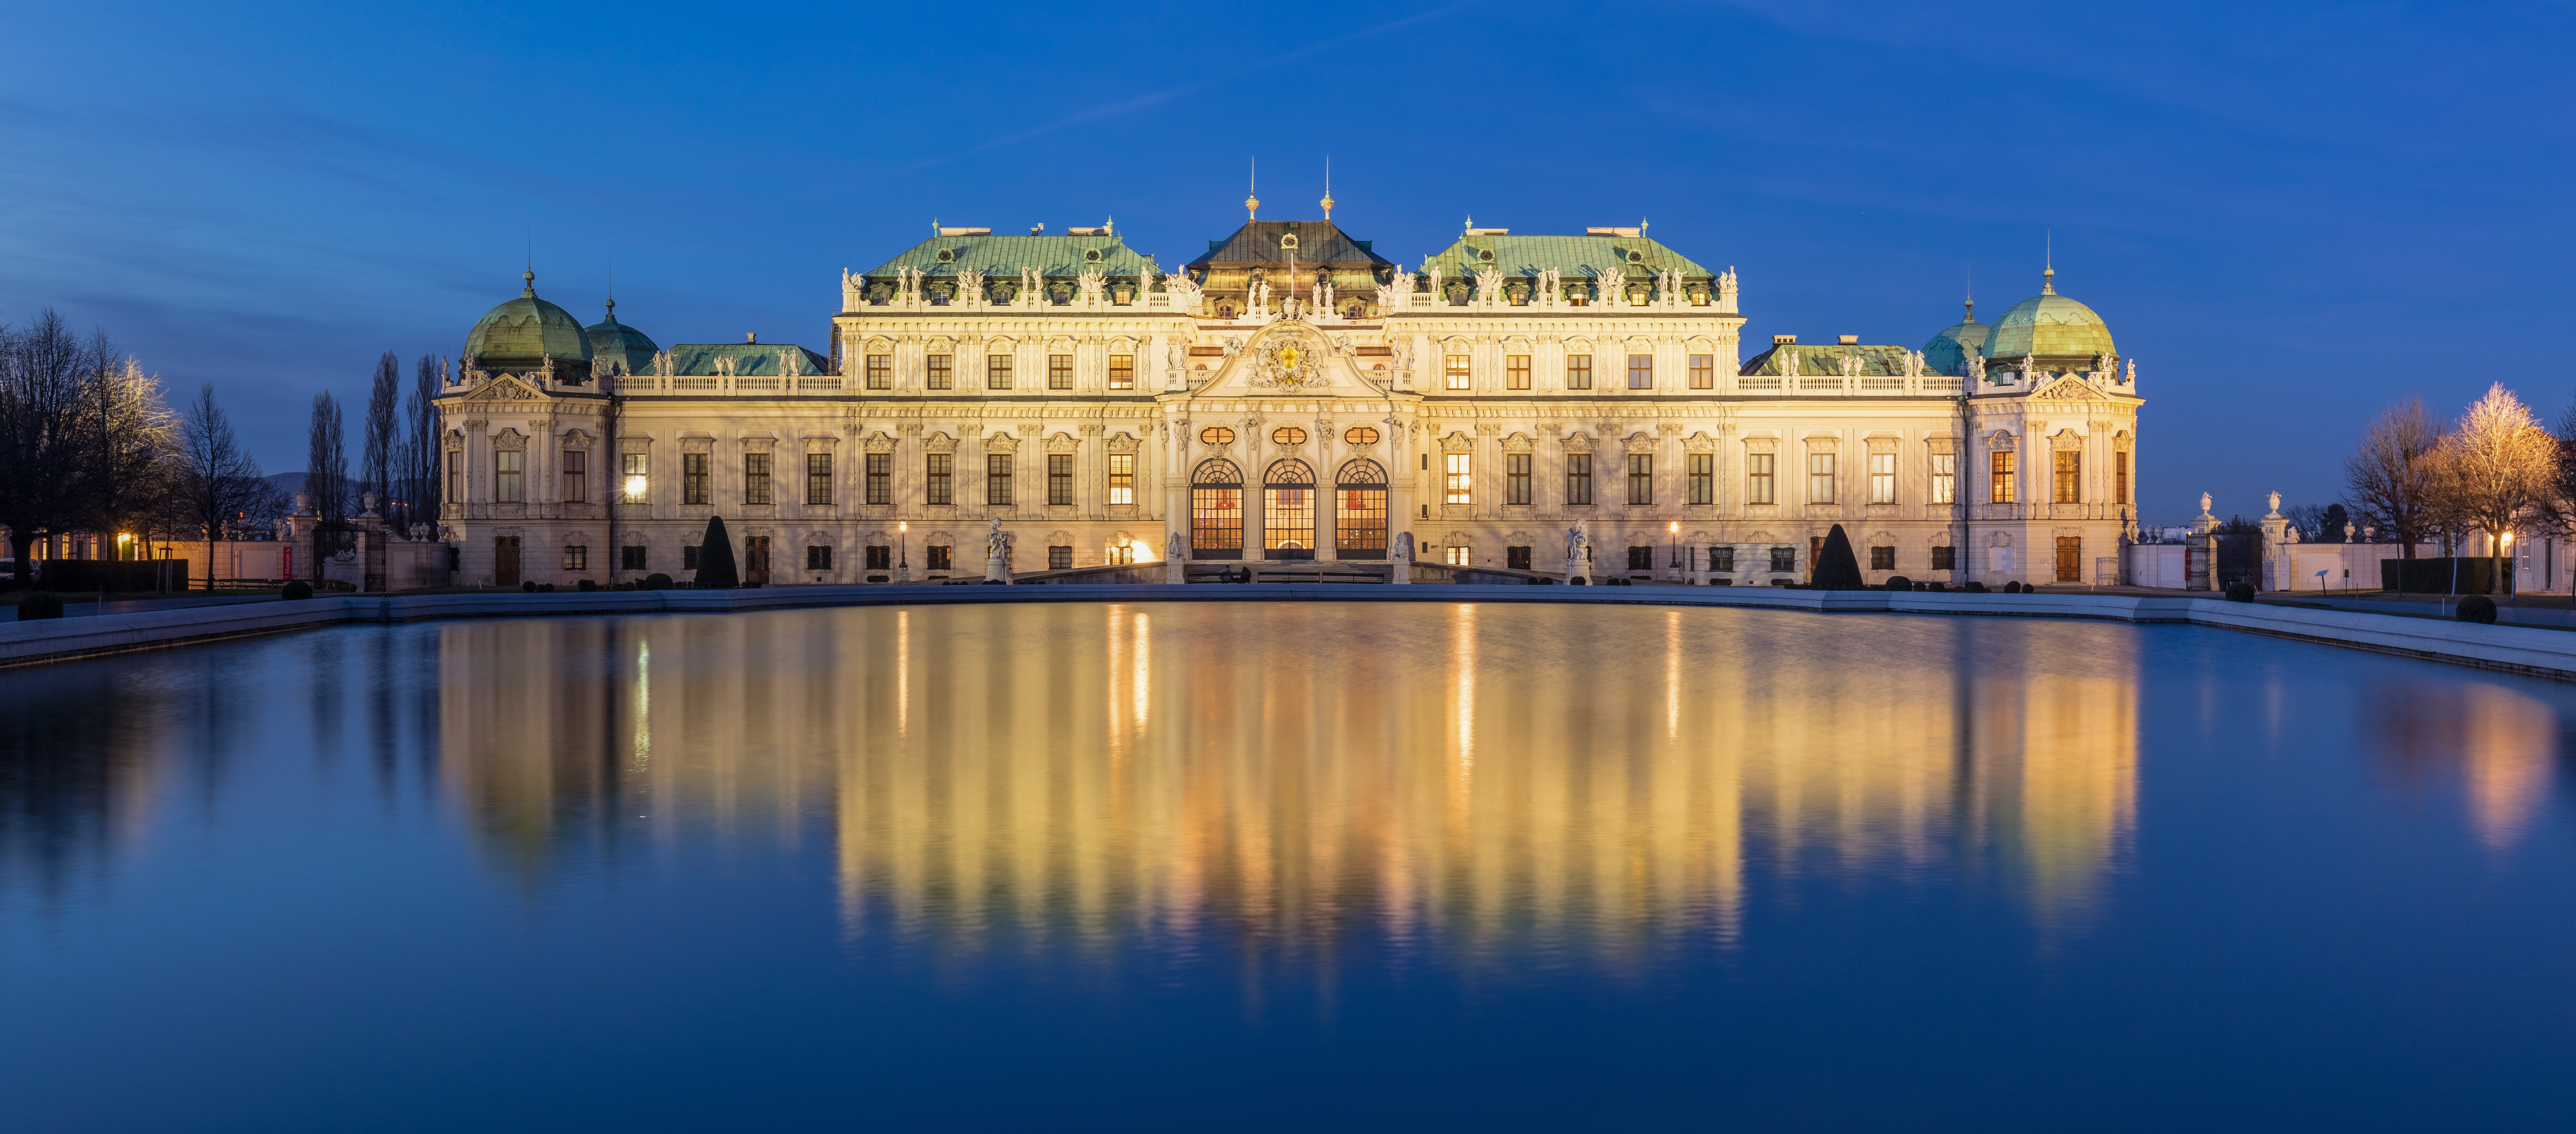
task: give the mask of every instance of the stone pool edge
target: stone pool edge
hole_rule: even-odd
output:
[[[1071,584],[1038,586],[896,586],[790,587],[724,591],[643,591],[347,596],[0,624],[0,667],[47,663],[350,623],[397,623],[440,619],[680,613],[722,613],[819,607],[1030,602],[1274,601],[1535,603],[1779,609],[1829,614],[1891,613],[2092,619],[2132,623],[2199,625],[2565,681],[2576,681],[2576,634],[2556,630],[2452,622],[2363,612],[2239,603],[2179,596],[1765,590],[1752,588],[1552,588],[1429,584],[1403,588],[1313,584],[1190,585]]]

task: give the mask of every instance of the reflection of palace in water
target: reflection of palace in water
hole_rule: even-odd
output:
[[[1914,876],[1917,867],[2000,870],[2048,922],[2089,909],[2131,838],[2135,810],[2137,687],[2131,635],[2116,627],[2000,628],[1970,620],[1880,622],[1888,648],[1860,658],[1826,653],[1807,620],[1671,611],[1432,605],[1372,608],[1364,621],[1331,606],[1178,604],[874,609],[710,619],[455,624],[444,628],[446,773],[496,847],[537,856],[600,825],[664,837],[791,840],[830,822],[850,931],[924,936],[973,949],[989,929],[1093,941],[1226,936],[1322,950],[1351,923],[1374,922],[1391,940],[1451,949],[1533,935],[1607,953],[1676,934],[1728,941],[1740,932],[1750,873]],[[1245,664],[1247,639],[1293,664]]]

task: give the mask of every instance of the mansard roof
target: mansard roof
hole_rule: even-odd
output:
[[[1740,376],[1766,376],[1782,374],[1783,352],[1794,352],[1798,357],[1800,375],[1825,377],[1840,375],[1842,358],[1857,355],[1861,360],[1860,375],[1874,377],[1903,376],[1908,349],[1901,346],[1879,345],[1779,344],[1745,362],[1739,370]]]
[[[1552,268],[1569,278],[1596,276],[1605,268],[1615,268],[1631,278],[1666,270],[1679,270],[1685,278],[1712,278],[1717,274],[1650,238],[1584,235],[1469,235],[1462,236],[1446,249],[1425,258],[1419,272],[1436,265],[1446,277],[1471,275],[1480,268],[1492,267],[1508,275],[1530,276]]]
[[[1110,277],[1137,277],[1153,258],[1130,250],[1118,236],[964,235],[933,237],[861,274],[867,277],[893,279],[901,268],[916,268],[931,276],[953,276],[961,268],[972,267],[991,277],[1017,280],[1023,267],[1035,268],[1043,277],[1075,277],[1093,268]]]
[[[784,373],[782,352],[795,351],[804,355],[804,375],[821,375],[827,372],[829,362],[816,352],[791,344],[753,343],[726,343],[722,344],[674,344],[669,350],[673,363],[673,373],[681,375],[708,375],[716,372],[715,361],[720,358],[733,358],[737,376],[778,376]]]
[[[1393,266],[1371,249],[1371,242],[1352,239],[1330,220],[1264,221],[1249,221],[1224,240],[1209,241],[1209,250],[1186,265],[1195,270],[1213,266],[1285,264],[1292,256],[1301,264]],[[1282,238],[1292,233],[1297,237],[1297,248],[1283,248]]]

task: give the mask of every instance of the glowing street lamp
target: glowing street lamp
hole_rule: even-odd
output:
[[[1682,565],[1679,557],[1678,534],[1678,521],[1668,522],[1668,534],[1671,551],[1669,566],[1673,571],[1673,581],[1682,581],[1684,576],[1681,570]]]
[[[908,522],[899,520],[898,527],[900,544],[901,548],[899,562],[895,578],[896,583],[909,583],[908,556]]]

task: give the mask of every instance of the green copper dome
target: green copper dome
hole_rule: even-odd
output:
[[[614,299],[606,300],[607,313],[601,323],[590,326],[586,332],[594,367],[602,373],[642,374],[651,372],[652,359],[659,351],[657,344],[641,331],[619,323],[614,316]]]
[[[1969,300],[1962,321],[1936,334],[1922,349],[1926,367],[1932,372],[1954,376],[1965,376],[1968,353],[1974,351],[1982,357],[1992,329],[1973,318],[1973,300]]]
[[[2080,363],[2089,366],[2100,353],[2117,354],[2111,334],[2102,319],[2083,303],[2057,294],[2053,287],[2053,268],[2045,273],[2043,292],[2014,306],[2001,317],[1989,335],[1982,354],[1989,360],[2011,360],[2035,354],[2044,362]]]
[[[559,373],[568,367],[586,375],[592,354],[585,330],[575,317],[559,306],[535,296],[532,271],[522,275],[526,283],[521,296],[498,305],[477,321],[469,333],[464,352],[483,370],[517,372],[541,368],[548,355],[555,359]]]

